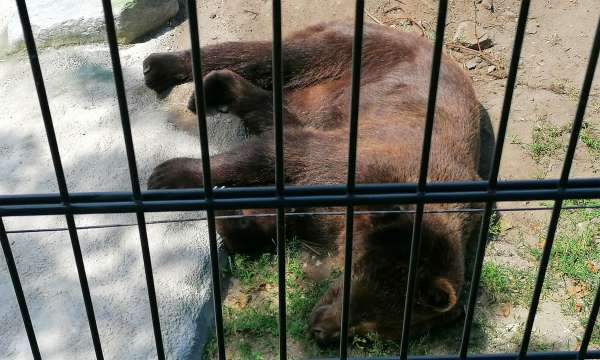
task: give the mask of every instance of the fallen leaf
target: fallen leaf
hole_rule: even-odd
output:
[[[586,294],[587,292],[587,287],[585,284],[578,282],[573,282],[572,285],[567,288],[567,293],[572,297],[580,298]]]
[[[576,303],[575,308],[575,309],[577,312],[581,312],[583,308],[583,305],[580,303]]]
[[[598,266],[592,261],[588,261],[587,264],[587,268],[590,272],[595,273],[599,272],[598,271]]]
[[[500,314],[506,317],[510,316],[510,315],[512,311],[512,305],[509,303],[505,303],[500,305]]]

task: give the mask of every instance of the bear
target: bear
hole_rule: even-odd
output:
[[[283,40],[284,142],[285,180],[286,185],[345,184],[347,179],[348,146],[352,69],[353,24],[342,21],[315,24],[287,37]],[[356,173],[356,183],[416,183],[418,179],[431,73],[433,46],[424,38],[376,24],[364,24]],[[249,135],[247,141],[230,150],[211,157],[212,182],[219,187],[274,185],[275,152],[273,120],[272,44],[269,40],[248,42],[228,42],[202,47],[202,71],[206,108],[232,113],[240,118]],[[375,332],[388,339],[399,339],[402,331],[406,287],[415,205],[356,206],[350,296],[349,337]],[[472,203],[455,204],[426,204],[422,224],[422,237],[410,332],[415,335],[456,320],[463,313],[458,298],[464,283],[465,255],[470,239],[480,220],[480,214],[461,210],[479,206]],[[478,171],[480,155],[480,106],[468,75],[451,59],[442,55],[427,182],[481,181]],[[229,253],[257,253],[273,250],[276,224],[271,217],[218,220],[217,229]],[[286,234],[336,249],[336,263],[343,264],[345,217],[286,216]],[[146,86],[160,93],[180,84],[192,81],[191,51],[150,54],[142,63]],[[320,345],[339,341],[342,279],[334,282],[315,306],[309,321],[309,332]],[[203,185],[201,160],[192,158],[174,158],[157,165],[148,181],[148,189],[195,188]],[[239,210],[226,213],[252,215],[258,210]],[[195,112],[195,99],[192,94],[188,107]]]

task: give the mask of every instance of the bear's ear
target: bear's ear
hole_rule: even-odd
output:
[[[440,277],[436,277],[431,280],[428,285],[422,288],[421,299],[422,303],[438,312],[445,312],[453,308],[457,302],[457,296],[455,288],[447,278]]]

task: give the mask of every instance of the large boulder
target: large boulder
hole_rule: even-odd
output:
[[[80,44],[105,41],[105,36],[104,18],[101,1],[59,0],[28,0],[27,6],[33,31],[38,46],[58,46],[72,44]],[[114,0],[112,3],[119,41],[123,43],[129,43],[146,33],[157,28],[176,15],[179,10],[178,0]],[[24,48],[23,36],[15,0],[3,0],[0,4],[0,54],[7,54]]]

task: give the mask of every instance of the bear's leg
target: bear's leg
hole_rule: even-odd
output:
[[[212,183],[215,186],[256,186],[272,184],[274,177],[274,152],[271,138],[265,139],[261,136],[253,138],[238,147],[210,158]],[[203,184],[202,160],[198,158],[173,158],[162,163],[155,168],[148,181],[148,189],[168,189],[201,188]]]
[[[215,70],[205,75],[203,83],[206,106],[210,109],[216,109],[222,112],[230,112],[239,117],[250,134],[256,135],[273,128],[273,104],[272,93],[256,86],[236,73],[230,70]],[[283,118],[286,126],[295,125],[299,124],[296,118],[284,105],[283,110]],[[188,103],[188,107],[192,112],[196,113],[196,99],[193,94]]]
[[[269,142],[256,137],[238,149],[211,157],[211,172],[213,186],[241,186],[264,185],[272,183],[274,170],[272,156],[272,147],[264,144]],[[254,217],[251,210],[219,212],[216,215],[245,215],[246,217],[227,219],[218,219],[217,224],[217,229],[223,240],[225,246],[230,253],[238,253],[255,254],[271,250],[273,246],[273,240],[275,236],[275,220],[271,217]],[[203,174],[201,160],[192,158],[173,158],[156,167],[148,181],[148,189],[165,189],[198,188],[203,186]]]
[[[337,24],[319,24],[293,34],[282,42],[284,87],[303,87],[328,79],[337,78],[344,72],[349,71],[352,57],[352,25],[341,23]],[[201,48],[202,72],[203,76],[214,70],[228,69],[237,73],[259,87],[268,90],[272,89],[272,41],[248,41],[246,42],[229,42],[205,46]],[[146,86],[158,92],[166,90],[173,86],[193,80],[191,50],[150,54],[142,63]],[[365,41],[371,38],[367,35]]]

